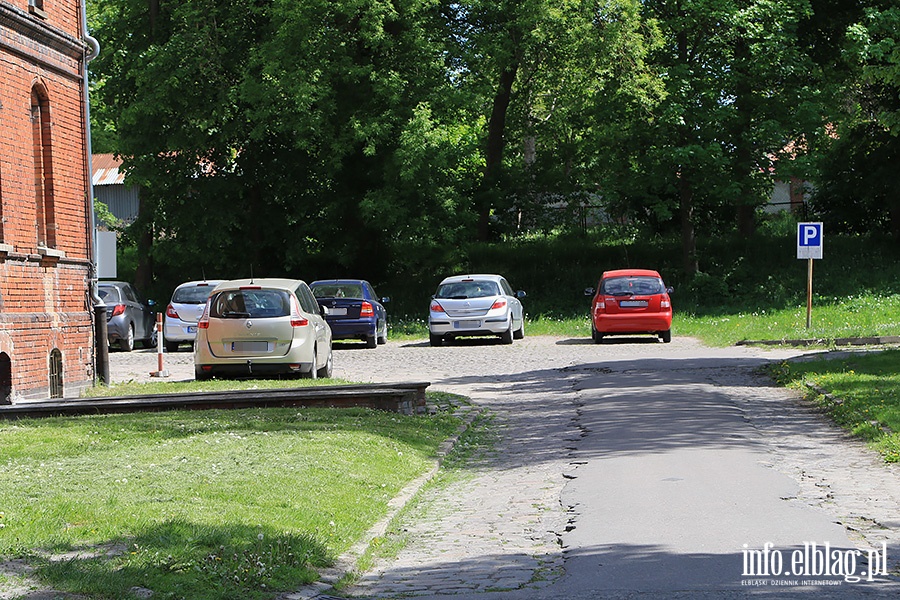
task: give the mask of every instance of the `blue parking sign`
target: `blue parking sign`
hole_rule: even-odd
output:
[[[820,222],[812,223],[798,223],[797,240],[797,259],[821,259],[823,255],[823,224]]]

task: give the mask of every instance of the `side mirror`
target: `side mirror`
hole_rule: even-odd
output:
[[[153,307],[156,305],[156,301],[151,299],[146,301],[148,302],[146,303],[148,307]]]
[[[671,287],[667,287],[666,290],[667,294],[671,294],[670,295],[674,293],[674,288],[670,286]]]
[[[527,292],[520,290],[515,293],[516,298],[521,299],[526,297],[526,293]]]
[[[330,312],[328,308],[322,305],[319,305],[321,316],[326,317],[330,314]]]
[[[592,288],[588,287],[590,288],[585,288],[584,293],[585,296],[593,296],[595,293],[595,288]]]
[[[388,297],[384,297],[380,300],[382,304],[390,302],[390,298]]]

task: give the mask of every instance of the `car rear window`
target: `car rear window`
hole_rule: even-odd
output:
[[[313,293],[316,298],[364,298],[363,293],[362,286],[358,284],[327,284],[315,286],[311,288]]]
[[[623,295],[644,295],[659,294],[664,292],[663,282],[659,279],[654,277],[638,276],[633,277],[616,277],[603,280],[601,288],[601,292],[605,294],[614,296]]]
[[[268,318],[289,316],[290,312],[290,293],[284,290],[268,289],[243,289],[241,290],[227,290],[217,293],[212,299],[209,313],[211,317],[222,318]]]
[[[440,285],[435,296],[436,298],[455,299],[480,298],[500,295],[499,287],[495,281],[484,281],[472,280],[444,284]]]
[[[205,303],[208,297],[213,290],[215,286],[211,285],[199,286],[193,286],[193,285],[176,289],[171,300],[173,303],[186,304],[201,304]]]
[[[120,297],[117,288],[108,286],[109,287],[98,287],[98,294],[101,299],[105,304],[109,301],[115,303],[119,303],[119,299]]]

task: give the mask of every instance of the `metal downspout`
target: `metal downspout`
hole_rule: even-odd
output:
[[[82,28],[86,47],[83,70],[83,98],[85,122],[86,176],[87,192],[86,206],[89,217],[89,229],[87,237],[91,255],[90,284],[90,291],[94,314],[95,342],[95,379],[102,384],[109,384],[109,356],[108,352],[106,306],[98,292],[98,255],[96,239],[96,222],[94,208],[94,191],[92,179],[92,151],[89,95],[88,64],[99,55],[100,47],[98,40],[89,35],[87,19],[86,0],[82,0],[81,5]]]

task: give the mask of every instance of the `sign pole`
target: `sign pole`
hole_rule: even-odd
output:
[[[807,292],[807,306],[806,325],[806,329],[810,329],[811,325],[812,297],[813,273],[813,263],[814,261],[811,257],[808,261],[808,269]]]
[[[813,263],[814,259],[822,259],[823,255],[823,224],[820,222],[816,223],[798,223],[797,236],[797,259],[807,259],[808,263],[807,292],[807,305],[806,328],[807,330],[811,328],[812,293]]]

